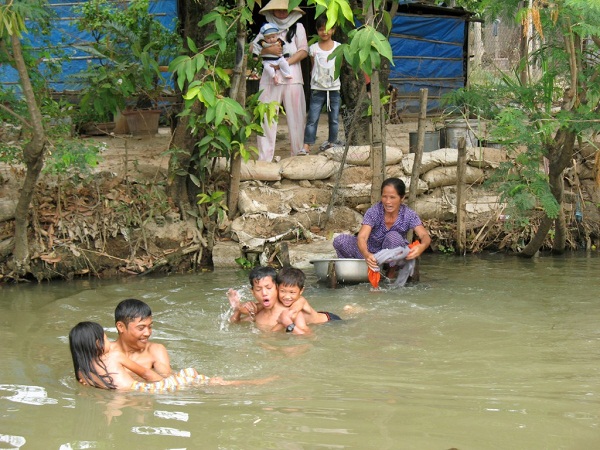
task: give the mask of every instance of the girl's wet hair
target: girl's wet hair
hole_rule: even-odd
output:
[[[290,267],[286,267],[281,269],[277,275],[276,281],[278,286],[280,285],[285,286],[298,286],[301,291],[304,288],[306,276],[302,270],[296,268]]]
[[[383,189],[387,186],[393,186],[397,193],[400,197],[404,197],[406,193],[406,187],[404,182],[400,179],[396,177],[392,177],[383,181],[381,188],[381,193],[383,193]]]
[[[69,344],[72,357],[75,375],[76,379],[85,381],[88,385],[110,389],[117,389],[101,357],[105,352],[104,329],[99,323],[86,321],[78,323],[69,333]],[[98,371],[97,367],[101,368],[103,372],[101,375]]]
[[[121,322],[128,326],[128,324],[136,319],[145,319],[152,316],[151,308],[143,301],[136,299],[125,299],[118,304],[115,310],[115,323]]]

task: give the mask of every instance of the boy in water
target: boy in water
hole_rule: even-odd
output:
[[[301,321],[307,325],[324,323],[333,320],[340,320],[340,317],[332,313],[324,312],[318,312],[312,308],[308,302],[302,295],[306,277],[302,270],[295,268],[283,268],[277,275],[274,269],[265,267],[254,268],[250,275],[251,285],[254,275],[268,271],[273,282],[271,283],[277,294],[278,301],[284,308],[280,323],[284,325],[291,322],[297,325]],[[228,295],[231,304],[234,309],[234,314],[231,319],[232,323],[242,320],[251,320],[262,312],[263,306],[253,288],[253,293],[258,302],[248,302],[240,304],[238,292],[230,288]]]
[[[259,329],[265,331],[279,331],[284,330],[296,334],[309,334],[310,330],[307,325],[303,314],[294,314],[294,318],[291,317],[293,312],[279,301],[276,281],[277,275],[276,271],[270,267],[256,267],[251,270],[249,277],[252,293],[257,302],[240,303],[239,293],[231,288],[228,292],[228,298],[234,312],[229,321],[236,323],[242,321],[254,321]]]
[[[291,316],[294,320],[301,311],[307,324],[318,324],[325,323],[332,320],[341,320],[340,316],[327,312],[316,312],[302,294],[303,294],[306,276],[301,269],[291,267],[281,268],[276,278],[278,289],[279,300],[284,306],[289,308],[292,312]]]

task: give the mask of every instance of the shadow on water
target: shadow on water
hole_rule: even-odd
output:
[[[251,324],[230,324],[226,290],[233,286],[250,300],[246,271],[238,270],[158,278],[139,278],[110,282],[94,280],[36,285],[4,287],[0,301],[0,334],[2,362],[0,369],[0,407],[2,411],[0,447],[53,449],[114,448],[140,448],[301,449],[310,448],[445,449],[546,448],[583,449],[600,447],[600,371],[597,364],[600,310],[597,292],[600,258],[580,254],[530,260],[494,255],[458,257],[429,254],[422,259],[420,283],[403,289],[372,291],[368,283],[331,289],[319,284],[309,268],[305,295],[315,308],[336,313],[345,320],[315,327],[311,337],[259,333]],[[196,387],[166,394],[117,393],[82,387],[74,381],[67,340],[69,328],[81,320],[99,321],[115,337],[113,310],[119,300],[138,297],[151,305],[154,315],[154,340],[167,346],[174,368],[195,367],[202,373],[230,379],[256,379],[274,375],[280,377],[269,385]]]

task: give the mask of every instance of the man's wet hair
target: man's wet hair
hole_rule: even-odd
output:
[[[254,287],[254,284],[262,279],[267,277],[271,277],[274,282],[276,281],[277,273],[274,268],[266,266],[259,266],[252,269],[249,274],[249,280],[251,287]]]
[[[286,267],[281,269],[277,275],[276,281],[278,286],[298,286],[301,290],[304,288],[306,277],[305,273],[300,269],[295,268],[291,267]]]
[[[136,299],[125,299],[118,304],[115,310],[115,323],[122,322],[126,327],[131,322],[137,319],[145,319],[152,316],[151,308],[143,301]]]

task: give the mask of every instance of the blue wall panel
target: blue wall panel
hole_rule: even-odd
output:
[[[57,49],[69,57],[61,65],[61,73],[51,76],[50,85],[55,91],[60,92],[80,88],[70,80],[70,76],[86,69],[88,64],[95,60],[81,50],[74,47],[84,45],[92,41],[90,33],[78,31],[75,19],[76,15],[74,8],[78,5],[87,2],[74,0],[69,2],[62,0],[49,0],[51,7],[56,16],[52,21],[52,28],[49,38],[49,47]],[[178,18],[177,0],[149,0],[149,11],[167,28],[173,30]],[[12,67],[5,64],[0,67],[0,83],[5,86],[17,85],[18,75]],[[40,41],[32,44],[34,48],[42,49],[44,43]],[[40,69],[45,72],[47,65],[43,60],[40,64]],[[26,40],[34,35],[25,35]]]
[[[397,109],[402,113],[417,114],[420,108],[418,102],[420,89],[428,88],[428,113],[440,112],[440,104],[439,97],[465,85],[467,74],[466,54],[467,16],[443,15],[443,8],[437,8],[437,14],[413,14],[399,13],[392,19],[392,30],[390,41],[394,58],[394,64],[391,68],[389,81],[398,91]]]

